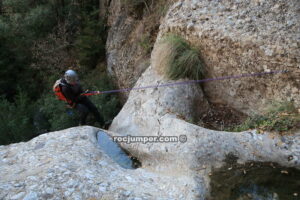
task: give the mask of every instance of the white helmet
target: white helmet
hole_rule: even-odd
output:
[[[76,72],[73,70],[67,70],[64,75],[64,77],[67,83],[71,84],[75,84],[78,80],[78,76]]]

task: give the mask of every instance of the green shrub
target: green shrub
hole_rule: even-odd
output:
[[[33,125],[32,115],[33,113],[33,105],[30,101],[27,94],[19,90],[14,103],[9,102],[3,97],[0,98],[0,145],[7,144],[14,142],[26,141],[30,139],[35,136],[35,129]]]
[[[39,129],[42,130],[46,129],[48,131],[55,131],[64,129],[78,125],[78,116],[76,112],[72,110],[71,109],[72,114],[68,114],[68,109],[65,102],[61,101],[59,101],[56,97],[52,92],[53,91],[49,91],[49,92],[44,94],[39,100],[37,104],[38,105],[38,109],[37,113],[47,119],[46,127],[41,126],[41,121],[37,121],[34,123],[38,124]]]
[[[293,129],[300,128],[300,114],[296,107],[294,106],[293,102],[289,102],[285,101],[286,102],[274,102],[270,103],[270,106],[263,112],[264,113],[259,115],[257,114],[248,118],[244,123],[235,127],[229,128],[225,130],[230,131],[242,131],[250,129],[258,129],[264,131],[273,131],[282,133],[293,130]]]
[[[75,2],[73,1],[56,1],[4,0],[1,7],[3,12],[0,16],[0,94],[4,94],[0,99],[0,144],[5,144],[27,140],[41,133],[58,130],[78,125],[78,114],[72,109],[73,114],[67,114],[68,110],[64,102],[58,101],[52,92],[51,87],[55,80],[59,78],[63,70],[61,66],[71,67],[77,63],[77,58],[84,69],[79,65],[77,69],[86,70],[87,76],[87,80],[93,89],[112,89],[109,78],[106,75],[100,76],[101,80],[89,69],[94,69],[101,58],[105,58],[105,50],[106,30],[104,25],[98,15],[99,1],[97,0]],[[111,120],[120,109],[119,101],[116,95],[103,95],[90,97],[100,109],[106,120]],[[43,48],[44,52],[38,51],[39,48]],[[39,59],[46,62],[38,62]],[[62,57],[67,59],[59,59]],[[54,48],[49,49],[49,46]],[[76,56],[74,52],[78,53]]]
[[[56,24],[56,23],[53,10],[48,6],[43,5],[30,9],[29,11],[26,15],[24,19],[25,26],[32,38],[45,36],[46,35],[51,31]]]
[[[75,47],[77,48],[79,63],[83,66],[89,69],[94,69],[96,66],[99,60],[100,59],[105,57],[105,27],[103,23],[101,21],[95,20],[91,17],[87,17],[87,18],[84,23],[83,29],[81,30],[79,35],[75,43]]]
[[[198,50],[190,46],[184,39],[177,35],[169,34],[163,38],[162,43],[166,43],[169,49],[167,49],[168,53],[167,62],[167,66],[164,70],[168,78],[175,80],[182,78],[186,78],[198,80],[203,78],[203,73],[204,65],[201,59],[200,59]]]
[[[26,0],[3,0],[2,6],[3,6],[4,9],[5,7],[6,12],[11,13],[23,13],[27,11],[30,7],[30,1]]]
[[[39,37],[46,35],[51,31],[55,23],[52,17],[51,9],[45,6],[29,6],[25,9],[26,6],[22,5],[19,10],[18,0],[5,0],[7,10],[12,9],[8,16],[0,16],[0,76],[2,77],[0,83],[0,93],[5,95],[9,100],[13,100],[14,96],[17,92],[17,84],[21,87],[23,91],[28,91],[27,93],[34,101],[38,94],[41,86],[35,82],[40,82],[41,79],[36,75],[37,71],[30,66],[34,61],[32,57],[31,49],[34,42]],[[31,2],[25,0],[27,4]]]

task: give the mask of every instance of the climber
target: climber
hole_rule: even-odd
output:
[[[79,125],[85,125],[86,123],[86,119],[89,112],[91,112],[94,116],[96,120],[100,125],[103,128],[105,124],[103,119],[95,105],[91,102],[87,96],[81,94],[83,94],[84,93],[79,81],[77,73],[73,70],[67,70],[65,73],[63,78],[57,81],[59,86],[57,90],[55,92],[57,96],[60,91],[64,97],[59,97],[59,99],[66,101],[70,107],[78,111],[80,115],[80,120]]]

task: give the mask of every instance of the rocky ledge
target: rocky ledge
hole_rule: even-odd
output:
[[[74,200],[87,199],[150,199],[172,199],[189,197],[189,190],[195,187],[191,185],[195,182],[187,177],[177,176],[174,182],[174,176],[169,176],[162,174],[156,174],[141,168],[135,170],[125,169],[121,167],[110,159],[98,146],[96,138],[96,133],[99,129],[87,126],[76,127],[60,131],[44,134],[25,143],[12,144],[7,146],[0,146],[0,199],[14,200],[19,199],[29,200],[44,199],[70,199]]]

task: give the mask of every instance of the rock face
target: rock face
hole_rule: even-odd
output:
[[[272,139],[271,134],[259,135],[254,132],[236,133],[210,131],[190,124],[171,115],[167,114],[160,119],[161,135],[172,135],[187,134],[187,143],[165,143],[153,144],[125,145],[129,150],[142,158],[144,167],[134,170],[124,169],[110,159],[97,145],[96,133],[99,129],[87,126],[81,127],[76,127],[60,131],[44,134],[25,143],[12,144],[7,146],[0,146],[0,199],[8,200],[19,199],[31,200],[42,199],[121,199],[143,199],[147,200],[166,199],[205,199],[209,194],[209,181],[208,174],[212,166],[218,166],[226,153],[231,152],[241,157],[241,161],[249,159],[265,161],[269,160],[278,162],[284,165],[295,166],[299,168],[300,142],[300,132],[296,136]],[[119,133],[109,132],[110,135],[122,135]]]
[[[109,31],[108,36],[106,47],[107,53],[107,60],[108,70],[111,75],[115,78],[118,86],[124,88],[131,87],[136,81],[143,71],[147,68],[148,64],[144,64],[147,62],[147,56],[143,55],[143,49],[138,45],[144,31],[144,25],[138,20],[128,15],[122,7],[121,1],[112,0],[110,7],[111,12],[109,16],[108,21],[111,27]]]
[[[204,96],[200,87],[193,85],[183,85],[165,88],[149,89],[142,91],[132,91],[125,105],[111,125],[110,130],[123,135],[140,135],[147,136],[174,135],[185,135],[190,139],[185,145],[153,144],[123,144],[140,155],[141,160],[159,170],[160,163],[169,163],[169,167],[181,169],[188,169],[207,164],[202,158],[212,161],[216,164],[221,162],[226,153],[235,152],[241,160],[261,160],[278,162],[285,165],[299,165],[299,138],[287,139],[267,134],[261,135],[254,132],[232,133],[213,131],[201,128],[184,121],[190,121],[193,115],[197,115],[207,109],[207,100],[227,104],[240,111],[247,113],[261,110],[266,104],[268,99],[285,100],[294,99],[297,106],[300,102],[299,87],[299,35],[299,16],[299,3],[295,1],[198,1],[186,0],[178,2],[171,7],[160,27],[160,31],[152,53],[150,67],[145,71],[137,82],[135,87],[163,84],[169,82],[159,74],[161,49],[160,40],[164,34],[170,32],[179,34],[192,44],[201,49],[202,56],[206,64],[206,70],[209,77],[221,76],[272,70],[287,69],[293,71],[289,73],[258,78],[248,78],[209,82],[204,85]],[[280,147],[282,139],[286,141],[292,140],[294,146],[286,151]],[[296,163],[287,161],[288,154],[295,155]],[[267,48],[272,50],[272,54],[268,53]],[[167,160],[162,162],[157,157]],[[278,49],[283,50],[278,53]]]
[[[258,0],[240,1],[236,0],[228,1],[210,1],[206,0],[202,1],[186,0],[177,4],[170,9],[165,19],[160,28],[160,37],[167,32],[177,33],[181,35],[201,50],[201,54],[207,66],[206,68],[208,77],[216,77],[248,73],[279,70],[285,69],[290,70],[290,73],[284,74],[251,78],[236,80],[216,81],[205,84],[205,92],[211,101],[227,104],[236,109],[248,114],[259,111],[268,104],[268,100],[290,100],[294,99],[296,105],[300,106],[300,97],[299,93],[300,83],[300,25],[299,21],[300,17],[300,5],[299,1],[292,0],[288,1],[272,1]]]
[[[160,173],[183,174],[192,177],[197,182],[200,193],[193,193],[193,199],[205,199],[209,190],[209,174],[212,167],[221,167],[227,154],[233,154],[239,158],[238,162],[243,163],[247,161],[267,161],[276,162],[282,165],[300,168],[300,130],[290,136],[282,136],[272,133],[259,134],[256,130],[240,132],[226,132],[209,130],[189,123],[193,115],[203,112],[207,109],[207,100],[225,104],[245,113],[259,112],[267,104],[269,99],[282,100],[289,100],[294,99],[297,107],[300,103],[299,86],[299,20],[299,3],[294,1],[193,1],[186,0],[178,2],[172,6],[160,27],[160,31],[156,43],[152,52],[150,65],[137,82],[134,87],[163,84],[169,82],[159,74],[159,41],[165,33],[171,32],[179,34],[192,44],[201,49],[201,54],[206,64],[206,75],[210,77],[216,77],[264,71],[288,69],[291,73],[270,76],[211,82],[204,85],[204,93],[197,85],[185,85],[136,91],[131,91],[127,101],[123,108],[113,122],[110,128],[112,135],[151,136],[176,136],[180,138],[187,138],[187,142],[133,143],[123,143],[121,145],[142,161],[144,168]]]
[[[44,199],[106,199],[171,199],[189,197],[189,189],[194,187],[194,181],[186,177],[176,176],[177,181],[174,183],[174,176],[169,176],[162,174],[156,174],[142,169],[130,170],[122,168],[103,153],[97,144],[96,133],[98,129],[86,126],[72,128],[61,131],[44,134],[25,143],[12,144],[7,146],[0,146],[0,199],[10,200],[17,199],[31,200]]]
[[[159,39],[168,32],[179,34],[196,47],[200,48],[202,57],[206,64],[206,76],[215,77],[263,71],[288,69],[291,73],[258,78],[246,78],[238,80],[229,80],[210,82],[204,85],[204,93],[198,85],[184,85],[136,91],[131,91],[127,101],[123,108],[113,122],[108,133],[113,136],[176,136],[179,141],[175,142],[145,143],[121,143],[121,145],[142,162],[142,168],[135,170],[123,169],[104,154],[97,146],[96,133],[98,129],[90,127],[77,127],[61,131],[44,134],[26,143],[12,144],[8,146],[0,146],[0,199],[166,199],[206,199],[209,195],[209,174],[212,168],[223,166],[226,155],[233,154],[238,157],[238,162],[243,163],[247,161],[273,161],[285,166],[300,168],[300,130],[292,135],[282,136],[270,133],[259,134],[255,130],[236,133],[209,130],[189,123],[194,116],[206,111],[209,101],[226,104],[248,114],[258,111],[267,104],[268,99],[285,100],[294,99],[296,105],[300,106],[299,83],[299,5],[298,0],[278,1],[252,0],[245,1],[187,0],[179,1],[172,6],[161,25],[159,34],[151,56],[150,64],[146,63],[147,57],[141,54],[136,54],[139,50],[137,35],[144,31],[144,22],[126,15],[118,0],[111,0],[110,5],[111,13],[108,19],[111,26],[107,43],[108,69],[117,78],[119,87],[129,87],[136,82],[135,87],[168,83],[169,81],[159,74]]]
[[[108,24],[110,27],[106,44],[107,60],[108,71],[112,76],[117,84],[121,88],[128,88],[132,87],[140,76],[149,65],[150,54],[147,51],[151,50],[151,47],[155,41],[159,26],[161,17],[169,1],[162,0],[152,1],[152,4],[148,3],[148,8],[138,9],[136,11],[141,13],[137,17],[136,14],[130,14],[125,7],[135,3],[133,1],[129,1],[124,5],[125,0],[111,0],[109,5]],[[122,93],[124,99],[127,99],[128,95],[127,93]],[[143,45],[146,46],[147,50]]]
[[[110,130],[119,135],[146,136],[168,136],[187,137],[187,142],[183,143],[133,143],[131,144],[123,143],[123,146],[140,159],[145,166],[155,171],[165,171],[174,170],[183,173],[190,170],[195,171],[201,170],[205,165],[208,168],[212,166],[221,166],[226,155],[232,153],[238,157],[240,162],[252,160],[257,161],[268,161],[277,162],[283,165],[300,167],[300,130],[292,136],[280,136],[270,133],[258,134],[256,130],[237,133],[238,132],[226,132],[209,130],[192,124],[187,121],[194,111],[192,103],[196,96],[198,101],[202,100],[203,110],[205,109],[205,101],[199,89],[193,85],[185,85],[181,86],[152,89],[148,89],[144,91],[132,91],[126,103],[118,115],[113,121]],[[161,76],[150,66],[138,81],[135,87],[139,87],[149,84],[150,80],[156,83],[163,82]],[[293,157],[293,160],[288,160],[289,156]]]
[[[246,114],[251,114],[259,111],[267,105],[269,100],[295,100],[295,105],[300,106],[300,48],[299,44],[300,30],[300,5],[298,0],[280,1],[250,0],[244,1],[233,0],[229,1],[208,1],[182,0],[174,4],[169,10],[161,24],[158,39],[168,32],[177,33],[201,50],[201,55],[206,65],[206,77],[217,77],[257,72],[265,72],[279,70],[290,70],[288,74],[283,74],[209,82],[204,85],[204,91],[210,101],[227,105]],[[112,19],[114,25],[110,32],[110,37],[107,45],[108,49],[108,65],[110,70],[115,70],[116,77],[124,86],[128,86],[136,81],[140,73],[135,73],[140,66],[130,61],[136,49],[136,41],[131,38],[133,29],[127,27],[138,22],[134,19],[125,18],[118,14],[114,14]]]

